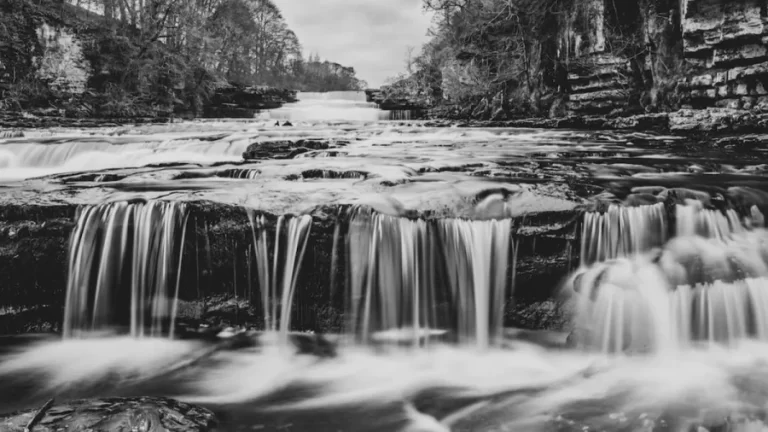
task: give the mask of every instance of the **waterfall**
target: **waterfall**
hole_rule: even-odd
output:
[[[187,217],[185,204],[157,201],[145,202],[120,202],[83,207],[78,210],[77,221],[72,235],[69,256],[69,277],[67,287],[64,322],[64,338],[77,337],[80,333],[130,323],[130,334],[135,337],[156,336],[167,333],[173,336],[180,276],[181,246],[186,233]]]
[[[742,222],[737,212],[732,209],[726,209],[724,213],[717,210],[703,208],[703,204],[700,201],[691,200],[685,205],[678,205],[676,208],[676,234],[679,236],[692,236],[697,235],[706,237],[725,238],[730,234],[734,232],[739,232],[743,230]]]
[[[374,121],[389,120],[390,116],[389,112],[378,109],[377,103],[368,103],[364,92],[347,91],[349,92],[335,92],[319,93],[303,92],[296,95],[299,100],[296,104],[288,104],[279,109],[271,110],[262,114],[263,119],[299,121]]]
[[[291,318],[297,282],[312,226],[312,217],[307,215],[296,217],[279,216],[276,224],[271,259],[269,254],[270,248],[267,219],[262,215],[256,215],[254,211],[249,210],[248,214],[253,236],[253,257],[258,276],[265,329],[271,331],[279,331],[281,335],[286,336],[291,329]]]
[[[257,169],[248,169],[234,168],[221,171],[215,174],[218,177],[224,178],[243,179],[255,179],[261,175],[261,170]]]
[[[674,209],[676,222],[673,238],[652,249],[666,234],[666,223],[659,223],[665,218],[655,205],[623,210],[612,208],[604,215],[586,214],[582,240],[582,268],[570,279],[570,286],[579,293],[576,323],[587,335],[584,345],[607,352],[630,350],[649,351],[670,351],[696,343],[731,343],[746,338],[768,339],[768,232],[762,229],[748,230],[752,223],[749,218],[742,219],[733,208],[722,211],[706,209],[698,202],[689,202]],[[759,211],[753,207],[751,214],[759,216]]]
[[[514,251],[511,220],[472,221],[455,219],[445,219],[432,221],[414,220],[378,214],[362,209],[356,209],[351,216],[347,241],[347,252],[349,332],[363,342],[370,341],[379,333],[402,329],[417,343],[425,336],[437,330],[448,330],[455,333],[460,342],[485,347],[497,344],[501,337],[505,304],[511,293],[510,280]]]
[[[663,202],[654,205],[633,207],[624,207],[612,204],[605,213],[587,213],[584,218],[582,236],[581,261],[583,265],[615,258],[625,257],[647,251],[654,247],[662,246],[667,239],[667,229],[668,223],[666,211]]]

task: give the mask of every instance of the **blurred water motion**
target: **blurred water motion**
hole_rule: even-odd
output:
[[[118,396],[167,396],[213,408],[223,418],[222,430],[373,431],[627,431],[758,430],[768,412],[768,235],[761,210],[743,197],[762,197],[752,155],[744,156],[740,173],[697,177],[685,172],[687,154],[673,155],[663,139],[636,146],[572,132],[433,128],[393,121],[359,94],[303,94],[299,104],[272,111],[251,122],[189,123],[131,130],[107,130],[0,137],[0,176],[10,183],[36,176],[89,169],[110,172],[63,174],[56,181],[97,188],[113,183],[175,191],[206,187],[222,193],[238,180],[246,194],[265,201],[264,184],[302,180],[348,198],[361,188],[366,197],[388,185],[405,185],[370,208],[358,195],[325,230],[332,232],[330,289],[343,299],[344,332],[332,335],[297,333],[293,322],[298,280],[302,277],[317,216],[286,214],[271,220],[252,207],[237,208],[249,231],[231,257],[248,264],[248,287],[236,287],[260,313],[262,330],[201,328],[182,335],[176,329],[185,248],[198,248],[200,231],[189,218],[189,203],[178,199],[114,199],[80,207],[70,245],[63,338],[0,338],[0,412],[36,407],[52,397],[64,399]],[[515,288],[520,252],[518,219],[530,191],[519,184],[561,184],[583,179],[610,185],[615,194],[604,201],[594,195],[574,234],[575,269],[559,291],[575,310],[571,333],[509,331],[503,324]],[[236,165],[253,141],[310,138],[347,139],[347,147],[305,152],[289,161],[260,160],[257,167]],[[464,188],[473,212],[445,217],[412,217],[397,207],[410,203],[443,205],[440,196]],[[711,194],[685,189],[692,182],[717,190]],[[165,179],[163,163],[185,166]],[[274,120],[291,120],[293,127],[273,126]]]

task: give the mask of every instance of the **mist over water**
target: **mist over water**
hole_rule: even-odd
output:
[[[650,151],[622,145],[621,136],[601,138],[570,131],[430,128],[419,122],[394,121],[359,93],[301,94],[299,103],[266,113],[251,121],[217,121],[83,131],[26,132],[24,137],[0,138],[0,179],[9,183],[55,173],[105,170],[97,175],[127,176],[113,182],[174,184],[157,163],[196,163],[190,183],[224,194],[239,186],[256,202],[267,202],[266,188],[272,181],[283,191],[273,201],[286,200],[292,189],[306,188],[351,199],[342,223],[323,228],[332,231],[332,294],[343,299],[344,331],[336,335],[297,333],[292,317],[309,242],[319,216],[285,214],[270,222],[255,206],[241,209],[250,230],[242,252],[252,274],[247,294],[264,319],[258,331],[227,330],[204,337],[182,339],[176,329],[184,252],[197,234],[185,202],[172,199],[147,200],[141,195],[84,205],[78,212],[70,244],[63,336],[17,339],[0,356],[0,412],[35,407],[51,397],[167,396],[213,408],[226,416],[223,431],[254,426],[276,431],[289,422],[294,430],[331,431],[689,431],[700,427],[744,431],[759,427],[766,413],[768,386],[768,235],[758,206],[716,206],[681,187],[695,179],[681,166],[654,171],[641,164],[643,157],[658,165],[674,159],[663,143]],[[577,218],[574,270],[561,286],[549,287],[574,313],[566,332],[521,332],[505,327],[505,314],[515,290],[519,259],[528,250],[520,246],[517,215],[539,204],[541,196],[528,200],[524,186],[581,180],[563,176],[551,166],[576,160],[575,173],[606,182],[633,168],[632,181],[663,177],[669,183],[658,203],[594,205]],[[234,166],[251,143],[262,141],[329,138],[350,141],[344,146],[307,152],[288,160],[262,160],[249,167]],[[416,218],[400,210],[411,203],[439,211],[466,211],[444,198],[467,190],[475,195],[459,203],[472,208],[460,216]],[[516,158],[525,160],[515,177],[501,177]],[[95,177],[87,187],[109,189],[108,177]],[[469,165],[483,174],[482,181],[458,170]],[[384,183],[403,186],[395,192],[381,192]],[[744,191],[726,184],[728,197]],[[293,126],[274,126],[288,120]]]

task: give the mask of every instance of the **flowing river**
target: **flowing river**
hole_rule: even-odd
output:
[[[89,130],[23,130],[0,134],[0,206],[77,206],[67,243],[66,280],[54,297],[62,304],[61,335],[0,337],[0,412],[34,408],[49,399],[143,396],[169,397],[210,408],[222,418],[221,430],[362,431],[763,431],[768,403],[768,235],[763,214],[768,208],[765,149],[753,148],[737,153],[677,137],[615,132],[439,127],[380,110],[360,93],[299,94],[299,102],[246,121],[207,121]],[[180,327],[194,298],[226,276],[237,282],[227,289],[251,304],[258,323],[240,328]],[[198,219],[200,201],[236,209],[243,232],[222,264],[208,249],[208,267],[200,263],[201,231],[209,243],[222,236]],[[555,304],[565,318],[557,325],[516,326],[514,305],[535,308]],[[339,311],[337,330],[320,335],[317,302]],[[17,293],[0,289],[0,302],[14,307]]]

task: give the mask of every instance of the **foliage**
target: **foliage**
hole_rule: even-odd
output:
[[[568,79],[569,73],[582,76],[615,74],[614,83],[622,86],[628,96],[627,106],[637,106],[647,109],[671,109],[678,105],[674,84],[682,74],[682,37],[679,25],[679,2],[670,0],[423,0],[424,7],[435,15],[432,38],[415,59],[409,57],[406,66],[408,73],[393,80],[392,92],[427,93],[442,97],[442,104],[461,107],[465,113],[473,107],[486,106],[493,101],[501,101],[501,107],[494,105],[491,111],[526,115],[550,112],[551,105],[573,90]],[[488,108],[474,111],[488,115]]]
[[[528,110],[542,87],[555,85],[554,69],[557,53],[556,30],[560,11],[570,0],[424,0],[424,7],[435,14],[435,24],[431,32],[432,38],[416,57],[407,59],[409,87],[405,91],[426,96],[434,102],[442,101],[458,105],[474,104],[482,100],[489,101],[496,99],[505,105],[512,99],[519,110]],[[402,89],[404,79],[396,80]]]
[[[44,106],[51,96],[51,93],[47,86],[35,79],[29,78],[17,81],[6,93],[5,97],[0,100],[0,109],[15,110],[20,110],[36,106]]]
[[[358,90],[365,84],[356,78],[354,69],[321,60],[316,56],[305,59],[298,38],[288,27],[273,0],[66,0],[6,0],[0,7],[0,39],[11,44],[0,44],[0,94],[5,81],[6,92],[23,93],[27,82],[34,79],[43,47],[37,33],[43,23],[73,31],[83,51],[73,51],[90,65],[86,92],[81,98],[97,112],[123,116],[138,112],[201,111],[203,105],[218,87],[227,84],[277,86],[307,91]],[[53,87],[62,63],[53,58],[54,64],[43,63],[47,72],[38,75],[40,81]],[[106,103],[107,95],[116,99]],[[58,51],[73,49],[67,45]]]

